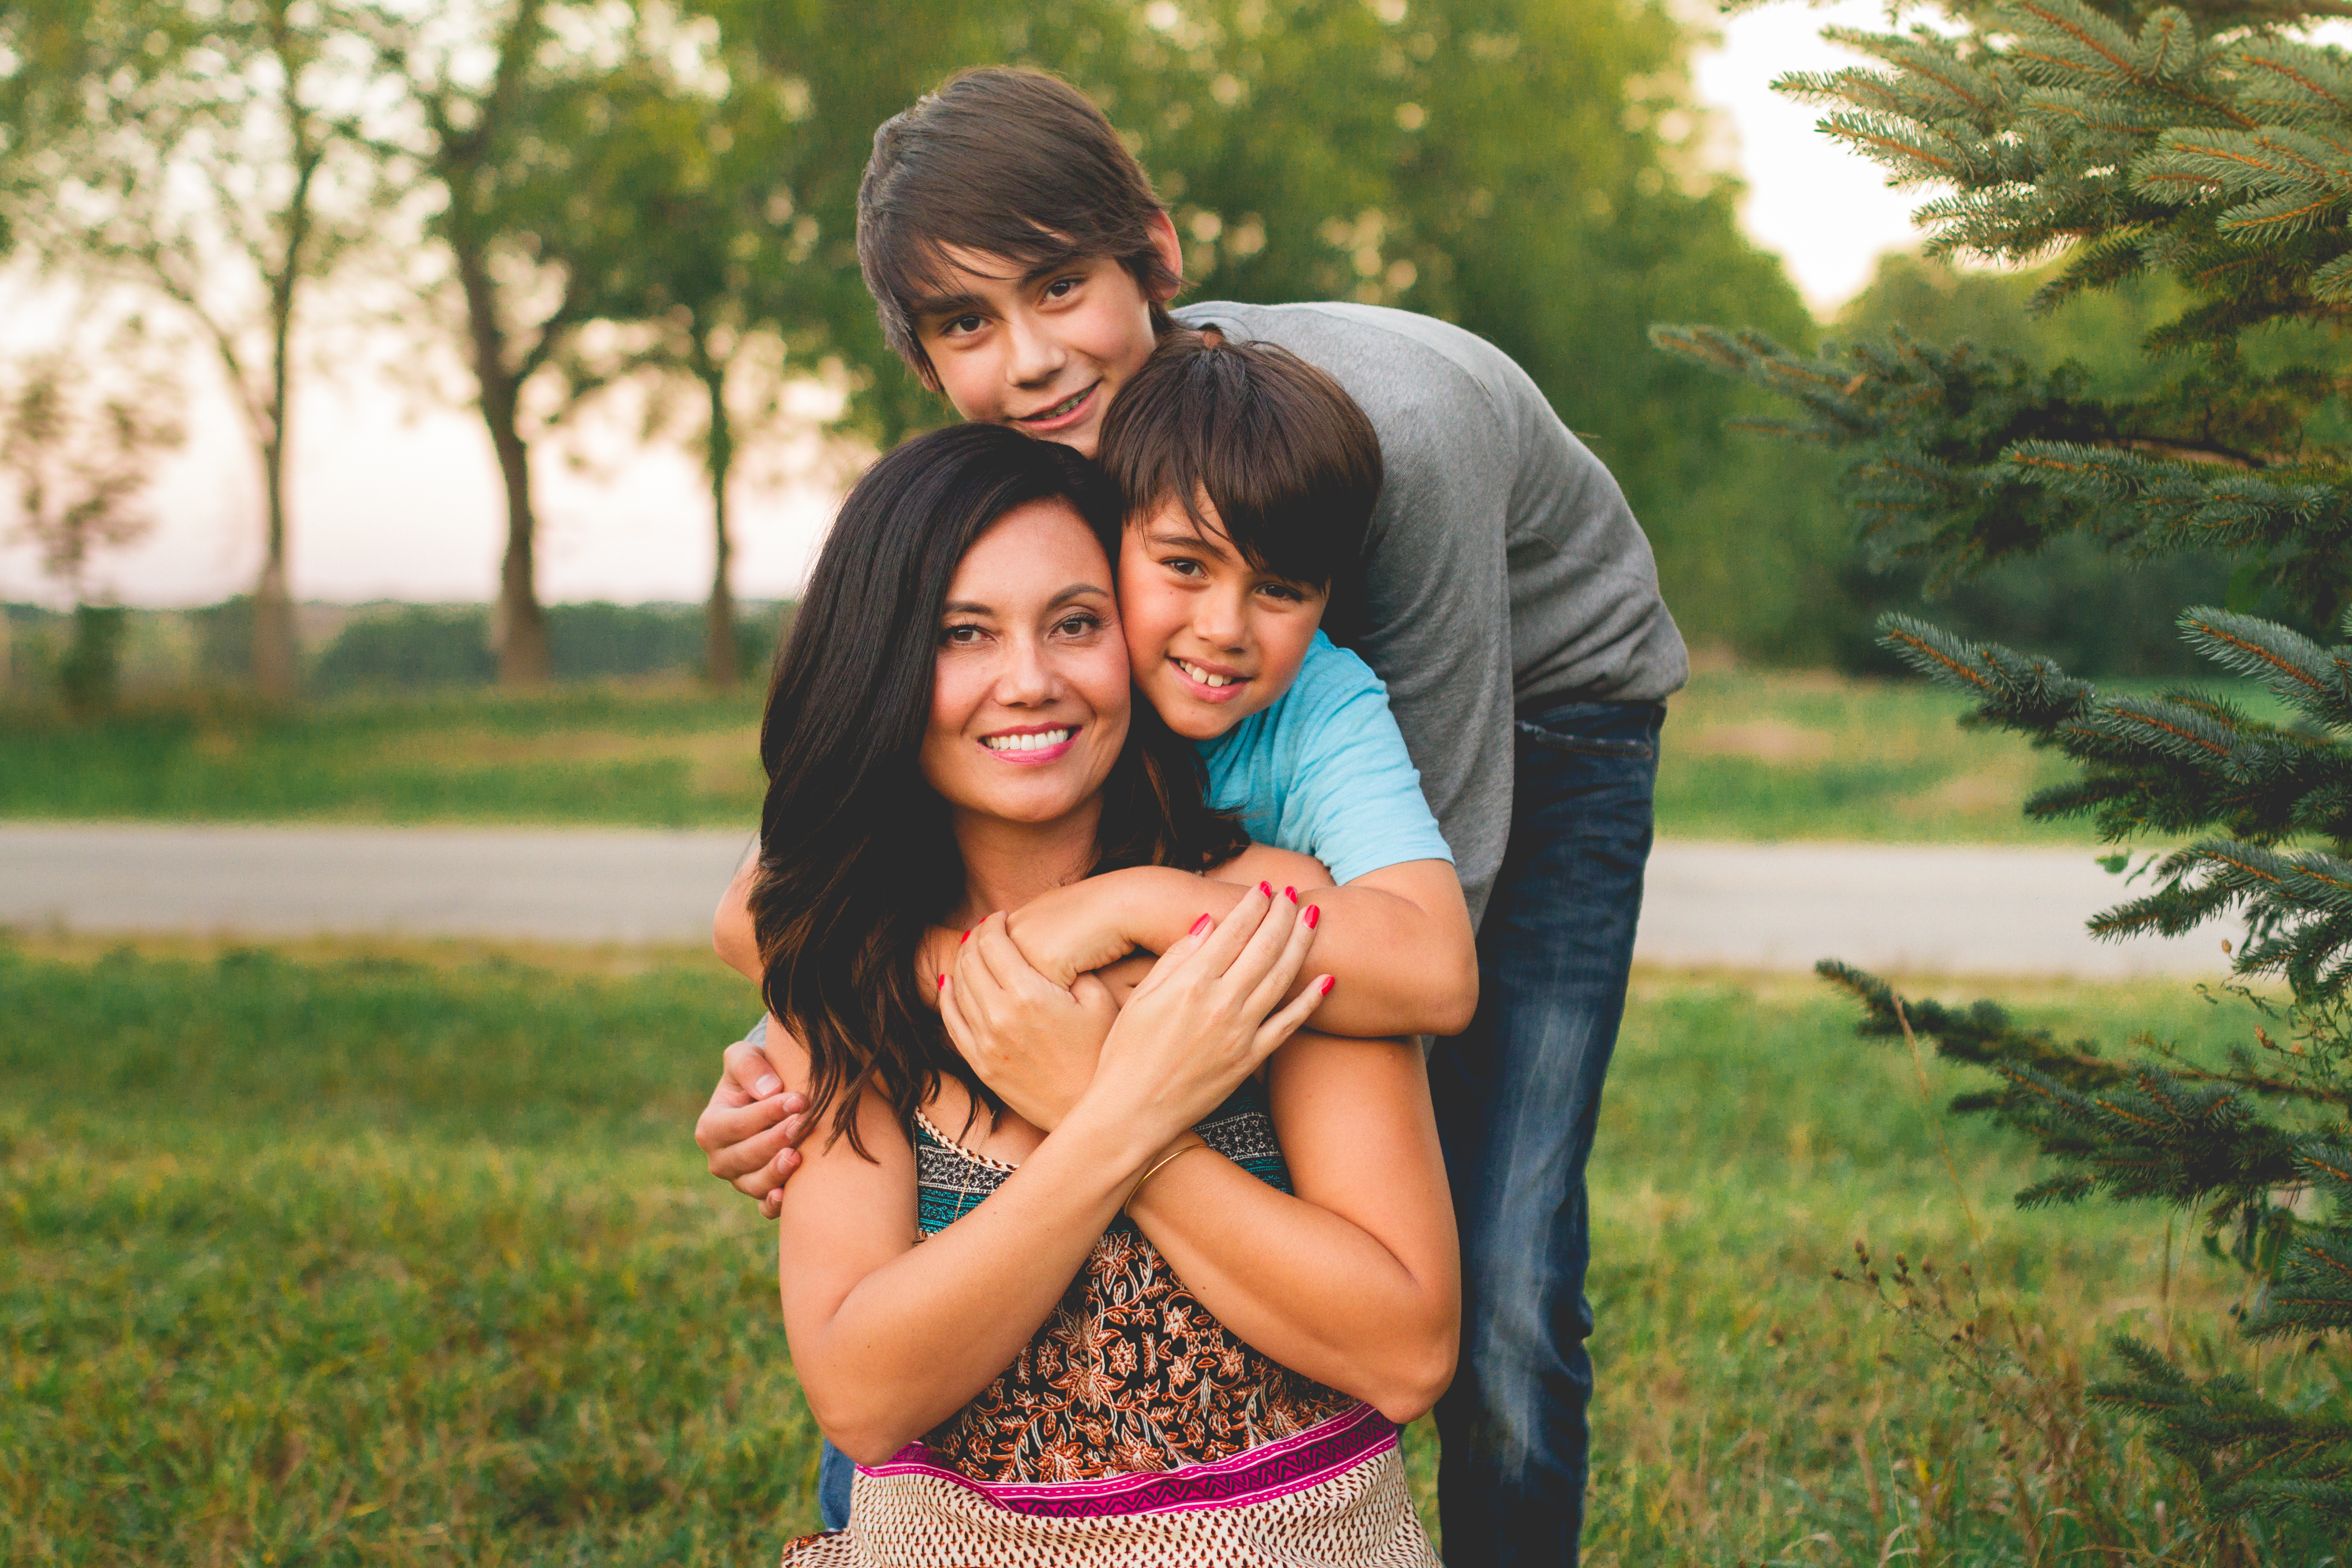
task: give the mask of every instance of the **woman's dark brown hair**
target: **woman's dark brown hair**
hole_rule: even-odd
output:
[[[1097,256],[1111,256],[1129,270],[1150,304],[1155,332],[1173,325],[1159,299],[1182,286],[1152,243],[1151,220],[1164,213],[1139,165],[1097,108],[1081,91],[1048,73],[1025,68],[991,67],[963,71],[878,128],[858,193],[856,250],[887,343],[935,392],[937,377],[916,335],[914,309],[921,299],[945,293],[946,246],[1014,262],[1025,273]]]
[[[962,424],[908,441],[878,461],[848,494],[819,557],[772,679],[760,744],[769,782],[762,810],[760,862],[750,897],[768,1009],[810,1052],[812,1123],[832,1106],[836,1134],[850,1132],[859,1094],[873,1090],[905,1121],[949,1073],[994,1113],[1002,1107],[953,1051],[922,990],[915,962],[925,929],[946,919],[962,894],[962,866],[945,804],[920,774],[919,754],[929,721],[942,611],[954,572],[972,541],[1004,513],[1042,498],[1066,501],[1097,534],[1116,526],[1117,501],[1093,465],[1065,448],[992,425]],[[1152,863],[1202,871],[1237,853],[1249,841],[1232,820],[1205,807],[1198,756],[1140,701],[1134,704],[1128,738],[1105,783],[1095,871]]]

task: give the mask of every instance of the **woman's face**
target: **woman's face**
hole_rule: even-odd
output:
[[[920,755],[923,777],[953,808],[977,815],[1020,822],[1058,821],[1094,799],[1128,736],[1130,697],[1128,653],[1118,622],[1111,567],[1091,530],[1066,501],[1048,498],[1013,508],[990,525],[965,553],[952,579],[939,630],[930,719]]]

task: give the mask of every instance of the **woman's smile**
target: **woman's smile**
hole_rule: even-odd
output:
[[[1083,726],[1061,725],[1007,729],[982,737],[981,745],[998,759],[1019,766],[1037,766],[1056,760],[1069,752]]]

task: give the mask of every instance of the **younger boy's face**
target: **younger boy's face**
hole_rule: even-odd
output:
[[[965,420],[1005,424],[1032,435],[1062,443],[1090,457],[1096,453],[1103,415],[1118,389],[1143,366],[1156,346],[1150,308],[1154,300],[1118,260],[1100,256],[1034,271],[1013,260],[949,247],[949,274],[940,295],[912,303],[916,334],[944,393]],[[1181,271],[1181,251],[1163,216],[1152,235],[1173,272]]]
[[[1295,681],[1328,603],[1328,589],[1276,577],[1249,565],[1218,527],[1215,512],[1203,497],[1198,505],[1210,528],[1198,528],[1181,503],[1171,498],[1127,525],[1116,570],[1121,619],[1136,685],[1173,731],[1193,741],[1213,738],[1273,703]]]

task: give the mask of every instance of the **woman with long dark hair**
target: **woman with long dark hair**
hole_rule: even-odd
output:
[[[1450,1377],[1459,1316],[1454,1232],[1419,1051],[1409,1041],[1341,1041],[1299,1030],[1330,981],[1306,969],[1321,868],[1245,838],[1202,803],[1193,758],[1131,694],[1103,537],[1117,538],[1117,510],[1083,459],[997,426],[966,425],[909,442],[881,460],[847,497],[811,581],[771,694],[761,745],[771,780],[751,902],[779,1069],[807,1086],[814,1134],[782,1200],[780,1287],[797,1372],[821,1428],[860,1465],[848,1530],[793,1543],[787,1563],[1425,1563],[1435,1561],[1405,1492],[1394,1427],[1429,1407]],[[1097,871],[1165,864],[1255,885],[1221,925],[1204,919],[1131,987],[1090,977],[1059,993],[1025,965],[996,913]],[[967,1058],[950,1033],[963,1009],[1004,1012],[1019,1000],[1031,1024],[1017,1051]],[[951,993],[924,947],[939,925],[971,933]]]

